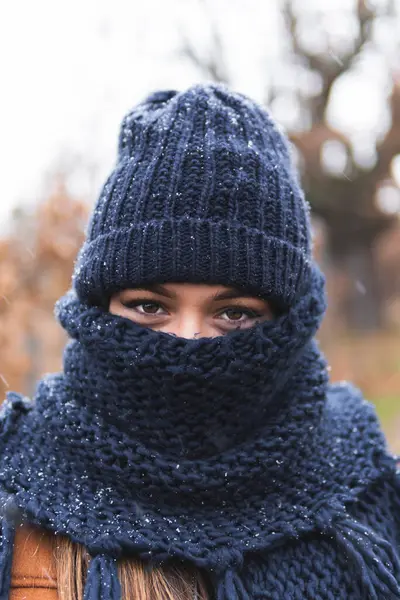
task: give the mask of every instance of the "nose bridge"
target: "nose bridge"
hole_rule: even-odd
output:
[[[173,332],[180,337],[188,339],[196,338],[204,335],[203,331],[205,327],[204,318],[200,310],[195,307],[189,307],[191,308],[182,309],[176,321],[176,331]]]

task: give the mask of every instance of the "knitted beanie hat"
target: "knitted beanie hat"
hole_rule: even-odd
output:
[[[154,93],[124,117],[120,131],[117,164],[105,184],[90,221],[86,241],[77,260],[74,275],[74,286],[79,298],[86,303],[101,304],[117,290],[155,282],[215,283],[244,288],[289,306],[309,288],[315,266],[312,260],[309,211],[290,160],[288,144],[267,111],[250,99],[221,85],[194,85],[185,92],[163,91]]]

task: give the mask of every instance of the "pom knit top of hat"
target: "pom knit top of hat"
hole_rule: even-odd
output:
[[[351,384],[329,384],[325,361],[314,338],[325,310],[324,279],[312,257],[309,212],[290,159],[287,142],[266,110],[244,96],[219,85],[197,85],[184,92],[164,91],[152,95],[126,115],[120,130],[117,162],[102,191],[91,218],[85,242],[76,262],[72,288],[57,304],[56,315],[70,337],[64,353],[63,371],[40,380],[33,401],[17,393],[9,393],[2,409],[0,425],[0,503],[1,507],[0,600],[8,597],[15,529],[26,521],[85,545],[91,557],[85,587],[85,600],[120,600],[121,592],[116,566],[120,557],[137,557],[151,565],[169,562],[191,563],[208,573],[216,600],[383,600],[400,599],[400,476],[397,458],[390,454],[373,406]],[[162,282],[216,283],[241,288],[274,302],[279,309],[276,318],[217,338],[185,339],[149,329],[107,311],[110,296],[121,289]]]

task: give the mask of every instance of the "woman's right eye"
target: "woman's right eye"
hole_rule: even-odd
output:
[[[135,310],[140,314],[151,315],[159,315],[165,312],[163,308],[160,304],[156,302],[138,300],[123,302],[123,305],[127,308]]]

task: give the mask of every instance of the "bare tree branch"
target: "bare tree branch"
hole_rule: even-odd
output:
[[[356,39],[352,50],[343,54],[339,57],[328,51],[328,53],[314,54],[306,50],[300,43],[298,35],[298,19],[293,7],[293,0],[285,0],[283,7],[283,14],[287,29],[290,36],[293,52],[310,70],[318,72],[320,75],[323,83],[322,92],[313,102],[313,122],[319,122],[323,120],[329,100],[332,88],[337,79],[350,68],[353,62],[361,53],[371,37],[371,26],[373,21],[376,17],[376,12],[366,6],[366,0],[358,0],[357,7],[357,16],[359,24],[359,33]]]
[[[377,146],[378,160],[374,168],[370,171],[369,176],[376,182],[390,177],[391,164],[394,157],[400,153],[400,79],[395,79],[393,83],[393,87],[390,99],[391,117],[391,125],[384,138]]]
[[[216,82],[229,83],[229,79],[228,71],[225,60],[221,33],[206,1],[202,0],[201,4],[206,12],[210,28],[211,40],[210,48],[206,56],[202,56],[196,49],[194,45],[182,30],[181,35],[183,41],[182,46],[182,55],[188,59],[193,64],[208,78]]]

